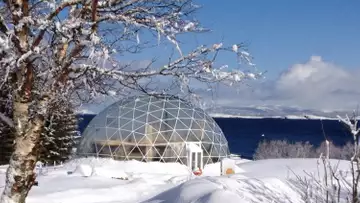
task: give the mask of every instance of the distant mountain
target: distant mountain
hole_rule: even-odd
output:
[[[297,119],[337,119],[337,115],[344,116],[346,114],[351,115],[351,112],[340,111],[336,111],[326,112],[317,110],[309,109],[303,109],[294,107],[272,106],[251,106],[237,107],[221,106],[223,107],[208,108],[204,110],[213,117],[230,117],[253,118],[274,118]],[[82,109],[77,112],[79,114],[97,114],[97,112],[94,112],[87,109]]]
[[[275,118],[298,119],[336,119],[337,115],[343,116],[350,113],[350,112],[341,111],[337,111],[327,112],[316,110],[304,109],[292,107],[272,106],[259,106],[237,107],[228,107],[221,107],[209,108],[205,110],[213,117],[232,117],[255,118]]]

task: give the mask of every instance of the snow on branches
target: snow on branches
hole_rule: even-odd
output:
[[[11,74],[16,72],[23,65],[30,67],[34,73],[33,85],[38,87],[33,88],[32,94],[39,96],[56,92],[62,95],[67,94],[79,95],[85,91],[90,95],[105,94],[112,89],[105,80],[117,81],[117,89],[125,89],[147,91],[146,85],[141,85],[141,79],[159,76],[166,76],[175,78],[185,87],[189,84],[188,80],[197,80],[208,83],[219,82],[231,85],[247,79],[254,79],[262,75],[250,72],[249,73],[236,68],[229,69],[226,65],[219,67],[215,67],[214,62],[218,53],[224,51],[233,52],[239,61],[250,66],[254,66],[250,54],[242,49],[242,44],[235,44],[226,48],[221,44],[215,44],[211,46],[201,46],[186,54],[182,50],[177,39],[178,35],[194,32],[204,32],[208,30],[203,28],[198,21],[192,19],[191,14],[199,7],[189,0],[172,0],[168,1],[132,0],[123,1],[115,0],[106,1],[96,0],[55,0],[51,1],[35,1],[27,2],[30,9],[25,13],[10,6],[13,17],[5,14],[0,17],[0,54],[0,65],[6,68],[5,78],[0,79],[2,83],[11,78]],[[139,34],[145,32],[154,33],[159,43],[162,38],[172,43],[179,53],[179,58],[172,60],[162,67],[144,67],[142,71],[127,69],[121,61],[119,54],[128,53],[139,53],[143,48]],[[23,88],[21,83],[17,89]],[[181,88],[184,92],[189,88]],[[25,83],[24,77],[20,82]]]
[[[241,70],[243,66],[253,67],[252,58],[243,48],[242,44],[236,44],[229,47],[218,44],[198,47],[189,52],[182,50],[179,36],[189,33],[199,33],[208,31],[199,22],[193,19],[193,14],[199,7],[189,0],[31,0],[9,0],[0,2],[0,82],[0,89],[6,86],[10,92],[6,98],[11,100],[15,145],[7,176],[7,184],[0,202],[23,202],[34,181],[33,165],[39,158],[38,150],[41,137],[41,131],[45,126],[53,105],[65,102],[72,106],[90,101],[100,95],[117,95],[140,91],[148,94],[165,93],[178,88],[185,93],[193,94],[190,87],[192,81],[199,81],[205,84],[220,83],[229,85],[240,84],[247,79],[257,79],[261,74]],[[163,43],[170,43],[177,51],[176,57],[171,57],[168,63],[157,67],[152,63],[136,69],[125,63],[126,55],[138,53]],[[231,67],[225,65],[219,66],[214,62],[221,51],[233,54],[241,66]],[[167,81],[176,81],[168,86],[153,82],[160,77],[167,77]]]
[[[353,115],[351,118],[347,115],[344,118],[338,115],[337,118],[338,116],[339,121],[345,125],[346,126],[353,137],[354,145],[354,152],[353,156],[351,160],[359,159],[359,137],[360,129],[358,125],[358,119],[357,114],[354,110]]]

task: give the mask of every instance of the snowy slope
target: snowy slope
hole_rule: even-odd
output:
[[[38,178],[39,186],[34,186],[29,195],[27,203],[108,203],[113,202],[174,203],[211,203],[224,202],[228,203],[237,202],[275,202],[279,203],[302,202],[301,195],[288,180],[295,177],[293,173],[304,176],[304,170],[308,172],[317,172],[317,159],[286,159],[251,161],[236,160],[239,167],[235,169],[236,174],[229,176],[219,176],[219,163],[205,166],[203,177],[193,177],[186,167],[177,163],[145,163],[134,161],[123,162],[106,159],[83,159],[69,162],[63,166],[44,170]],[[0,182],[4,183],[6,165],[0,168]],[[346,171],[349,165],[348,161],[340,161],[339,168]],[[83,177],[90,172],[91,177]],[[339,164],[335,159],[333,165]],[[74,173],[68,175],[69,170]]]
[[[216,107],[205,109],[213,117],[246,118],[275,118],[298,119],[315,119],[313,120],[326,119],[337,120],[337,115],[341,115],[350,114],[351,116],[351,112],[345,111],[323,111],[312,109],[304,109],[296,107],[274,106],[251,106],[233,107],[229,107],[224,106],[220,107]]]

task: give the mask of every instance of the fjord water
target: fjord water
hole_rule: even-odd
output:
[[[258,143],[264,140],[283,140],[285,139],[291,142],[303,141],[303,142],[307,141],[316,146],[321,145],[319,144],[325,140],[324,135],[336,145],[341,146],[352,140],[352,138],[345,126],[336,120],[315,120],[268,118],[255,119],[241,118],[214,118],[224,133],[228,141],[230,152],[234,154],[238,154],[242,157],[251,159],[258,145]],[[88,124],[95,115],[79,115],[79,129],[82,133]]]

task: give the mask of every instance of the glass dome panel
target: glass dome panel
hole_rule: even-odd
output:
[[[108,157],[121,160],[129,160],[134,159],[144,161],[180,162],[186,164],[187,160],[186,143],[191,142],[199,143],[203,151],[203,160],[204,164],[211,163],[229,155],[229,151],[226,139],[221,130],[214,120],[201,109],[195,107],[183,100],[172,96],[163,96],[159,97],[151,96],[142,96],[122,100],[111,105],[94,117],[83,133],[77,152],[78,156],[85,156]]]

